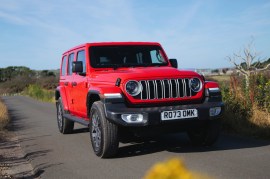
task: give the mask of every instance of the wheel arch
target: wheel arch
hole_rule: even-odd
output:
[[[87,96],[86,102],[87,110],[87,116],[90,117],[90,111],[92,106],[94,102],[102,100],[103,98],[100,92],[96,90],[89,90]]]
[[[55,100],[57,101],[61,95],[60,96],[60,91],[61,90],[57,89],[55,91]]]
[[[63,105],[65,111],[68,111],[69,110],[68,101],[67,101],[65,89],[60,87],[57,87],[55,91],[55,101],[57,102],[60,97],[61,97]]]

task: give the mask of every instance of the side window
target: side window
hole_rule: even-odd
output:
[[[85,51],[83,50],[81,51],[79,51],[77,55],[77,61],[82,61],[83,65],[83,73],[87,72],[86,71],[86,62]]]
[[[66,71],[67,67],[66,69],[67,65],[67,56],[63,56],[65,57],[62,59],[61,73],[62,76],[65,76],[67,74]]]
[[[69,55],[68,60],[68,75],[72,75],[72,63],[74,60],[74,53],[73,53]]]

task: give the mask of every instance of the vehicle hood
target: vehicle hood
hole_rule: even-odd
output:
[[[95,71],[91,76],[93,80],[93,81],[104,82],[110,82],[115,83],[118,78],[120,78],[122,83],[128,80],[142,80],[149,79],[147,80],[158,79],[174,78],[191,77],[197,77],[201,76],[197,73],[192,71],[179,70],[171,67],[136,67],[132,68],[121,68],[114,70],[113,69],[109,70]]]

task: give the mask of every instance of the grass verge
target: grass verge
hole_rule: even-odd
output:
[[[8,111],[6,106],[3,102],[0,96],[0,143],[5,142],[8,134],[7,135],[7,131],[5,129],[7,126],[9,122],[9,118]],[[0,163],[0,178],[13,178],[9,175],[5,174],[5,172],[4,171],[8,169],[8,167]],[[4,157],[4,153],[1,152],[4,152],[0,150],[0,162]]]
[[[3,102],[1,98],[0,99],[0,131],[4,130],[8,123],[9,123],[9,119],[7,107],[6,106]]]
[[[270,139],[270,111],[268,106],[270,97],[268,88],[266,88],[268,83],[269,78],[262,75],[258,75],[253,77],[254,78],[251,82],[250,86],[252,87],[249,93],[246,91],[243,78],[238,76],[214,76],[206,77],[207,80],[214,81],[218,82],[220,86],[223,98],[225,105],[225,111],[224,115],[222,119],[223,123],[223,127],[226,132],[259,138],[266,139]]]
[[[236,112],[234,108],[231,106],[227,104],[225,107],[225,113],[222,119],[223,123],[223,127],[224,131],[231,133],[239,134],[245,136],[249,136],[262,139],[270,139],[270,115],[268,112],[264,111],[261,110],[256,107],[253,107],[251,111],[253,112],[250,114],[246,114],[242,112]],[[249,116],[244,116],[247,115]]]
[[[27,95],[35,99],[45,102],[52,102],[50,103],[54,102],[54,91],[52,90],[48,90],[44,89],[40,86],[36,84],[31,84],[33,85],[30,85],[25,89],[23,94]]]

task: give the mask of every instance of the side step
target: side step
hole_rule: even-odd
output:
[[[79,123],[85,126],[89,127],[89,121],[87,121],[82,118],[76,117],[72,115],[68,114],[64,114],[63,116],[69,120]]]

